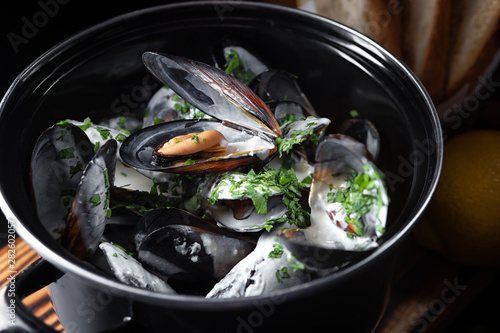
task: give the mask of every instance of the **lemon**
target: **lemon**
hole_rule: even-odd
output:
[[[434,197],[424,218],[417,227],[415,231],[416,240],[423,246],[435,250],[456,263],[477,266],[490,266],[500,264],[500,131],[492,130],[474,130],[456,136],[445,143],[442,175]]]

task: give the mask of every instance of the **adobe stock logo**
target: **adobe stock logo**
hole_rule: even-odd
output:
[[[34,13],[31,17],[23,16],[21,19],[22,27],[16,32],[12,31],[7,34],[7,37],[16,55],[20,50],[20,46],[24,44],[28,44],[30,40],[36,37],[40,29],[47,25],[51,18],[55,17],[59,13],[60,5],[64,5],[70,2],[70,0],[39,0],[37,3],[40,9]]]

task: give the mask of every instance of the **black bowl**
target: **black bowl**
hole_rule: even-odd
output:
[[[322,327],[326,324],[341,331],[343,327],[356,331],[370,331],[381,315],[388,288],[393,255],[418,222],[434,193],[441,170],[443,146],[438,118],[429,97],[413,74],[391,54],[371,40],[348,28],[319,16],[286,7],[241,1],[197,1],[142,10],[118,17],[79,33],[43,54],[16,79],[2,101],[0,117],[0,157],[0,207],[11,224],[15,224],[17,232],[42,256],[51,269],[32,269],[37,275],[47,271],[59,273],[50,278],[25,278],[30,282],[54,280],[50,287],[57,314],[68,332],[90,332],[109,329],[118,325],[140,327],[148,331],[178,331],[251,332],[279,327]],[[275,294],[241,299],[211,300],[193,296],[174,296],[158,294],[118,283],[104,276],[92,266],[73,257],[51,237],[39,222],[31,202],[29,171],[31,153],[38,135],[49,126],[65,118],[82,119],[89,116],[94,120],[131,111],[143,110],[148,100],[160,85],[145,69],[141,61],[143,51],[155,51],[180,55],[211,64],[213,48],[227,35],[235,37],[262,54],[275,67],[289,71],[297,76],[303,89],[320,115],[331,118],[331,132],[355,110],[375,124],[381,134],[382,146],[379,166],[385,174],[392,202],[389,211],[387,232],[381,240],[379,248],[365,258],[329,276]]]

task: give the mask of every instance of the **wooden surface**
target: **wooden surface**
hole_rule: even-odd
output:
[[[11,250],[6,244],[0,251],[0,288],[4,286],[7,282],[7,278],[11,275],[11,272],[20,272],[40,257],[25,241],[18,237],[16,238],[15,247]],[[49,288],[46,287],[30,295],[23,299],[23,303],[33,314],[47,325],[58,331],[64,332],[64,330],[58,319],[49,296]]]
[[[490,287],[500,276],[498,268],[479,268],[465,267],[452,263],[432,252],[422,249],[410,238],[398,253],[398,257],[395,264],[394,283],[386,311],[374,333],[414,333],[418,332],[433,333],[449,332],[456,320],[469,315],[466,310],[479,296],[485,293],[485,289]],[[10,270],[20,272],[40,256],[18,237],[16,241],[15,268],[9,267],[8,248],[4,247],[0,251],[0,275],[1,287],[5,284]],[[23,303],[39,318],[58,331],[64,332],[63,326],[58,321],[50,300],[48,286],[23,299]],[[499,332],[493,329],[480,332]]]

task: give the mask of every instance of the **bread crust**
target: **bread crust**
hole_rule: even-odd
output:
[[[471,92],[477,85],[479,77],[486,74],[500,48],[499,24],[500,16],[500,0],[481,0],[489,3],[488,9],[491,16],[488,21],[475,19],[477,25],[480,25],[482,34],[478,36],[474,36],[474,42],[467,38],[467,33],[464,21],[471,11],[471,0],[458,0],[455,8],[452,13],[453,17],[451,24],[452,27],[460,27],[455,30],[450,30],[450,48],[447,81],[443,98],[449,98],[455,94],[460,90],[472,85]]]
[[[313,2],[319,14],[347,25],[375,40],[405,62],[420,80],[437,106],[462,103],[466,97],[471,95],[487,78],[489,71],[500,62],[500,0],[296,0],[298,5],[303,5],[307,2]]]
[[[397,57],[401,57],[401,19],[398,10],[399,0],[309,0],[314,2],[317,13],[348,26],[360,32],[373,39],[385,47]],[[298,5],[302,5],[306,2],[298,0]],[[353,8],[356,8],[356,13],[351,12]]]
[[[425,1],[405,0],[403,14],[403,59],[407,65],[411,68],[420,80],[433,100],[437,100],[441,98],[444,90],[447,73],[446,65],[447,61],[449,46],[449,35],[451,4],[449,0],[431,0]],[[421,12],[414,6],[424,6],[431,11],[425,19],[421,17]],[[422,42],[421,38],[428,38]]]

